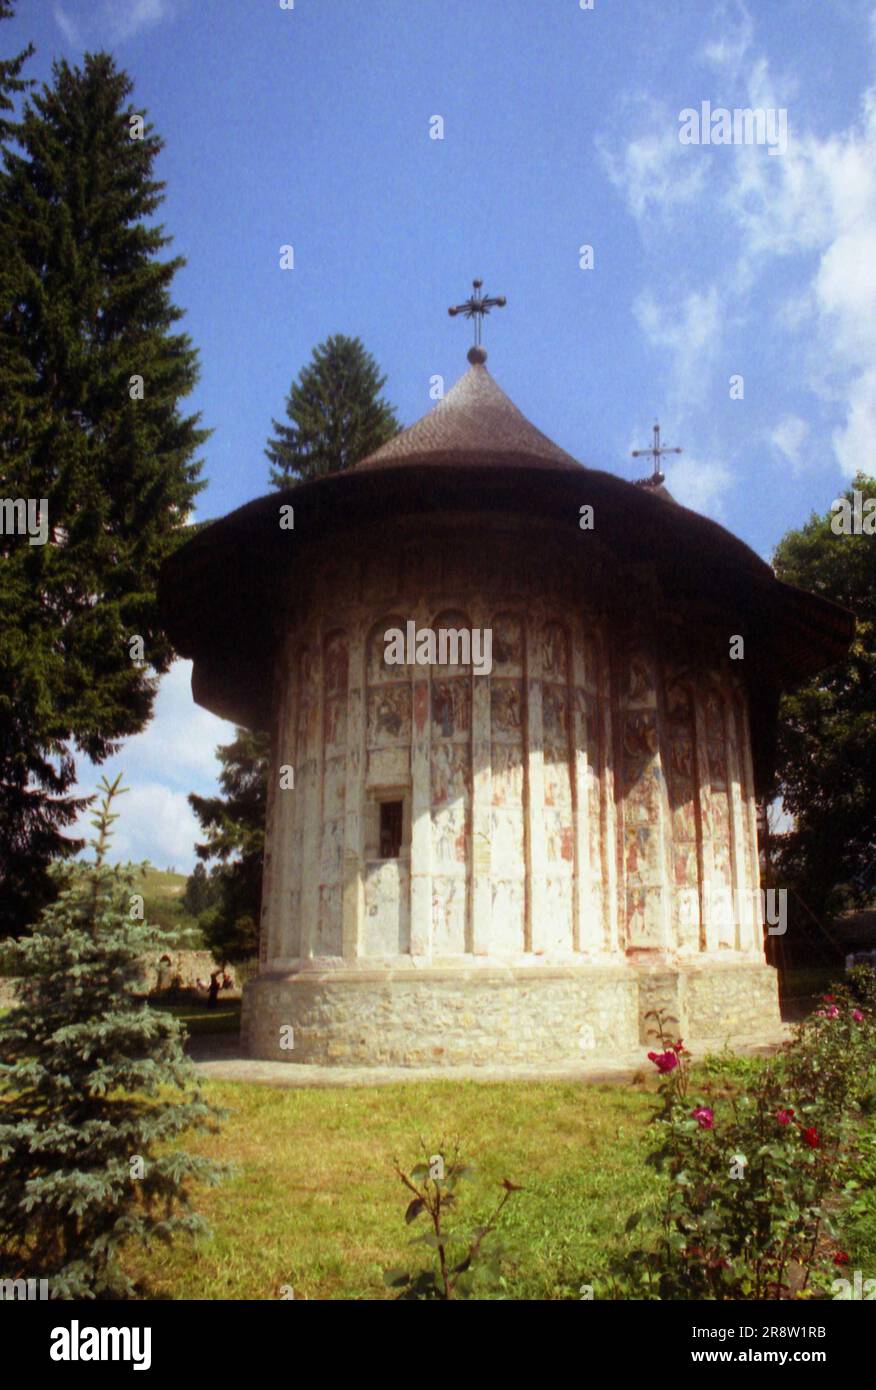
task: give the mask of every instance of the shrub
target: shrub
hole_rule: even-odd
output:
[[[94,819],[96,858],[84,874],[76,874],[42,916],[31,937],[5,945],[12,972],[21,978],[18,1005],[0,1023],[0,1264],[4,1277],[47,1277],[52,1295],[59,1298],[128,1297],[135,1289],[120,1267],[120,1254],[127,1241],[170,1240],[175,1233],[205,1230],[203,1221],[190,1209],[189,1186],[193,1180],[217,1181],[222,1170],[211,1161],[179,1150],[170,1142],[188,1128],[214,1128],[218,1113],[201,1098],[193,1069],[182,1049],[180,1024],[135,998],[144,956],[167,947],[162,933],[128,914],[134,880],[130,870],[106,865],[113,803],[120,783],[102,781],[103,804]]]
[[[787,1053],[761,1064],[747,1076],[748,1090],[716,1098],[712,1091],[692,1093],[691,1059],[681,1040],[673,1043],[666,1029],[673,1020],[654,1014],[661,1049],[648,1054],[660,1074],[660,1105],[653,1119],[659,1138],[650,1159],[667,1179],[657,1244],[631,1251],[615,1268],[611,1286],[616,1296],[670,1299],[757,1299],[808,1296],[830,1282],[834,1252],[831,1211],[850,1179],[849,1125],[866,1089],[872,1051],[872,1021],[854,1002],[834,994],[816,1016],[801,1025]],[[642,1215],[636,1212],[628,1223],[628,1234],[637,1228]]]
[[[407,1173],[395,1161],[395,1172],[411,1196],[405,1211],[405,1221],[408,1226],[422,1216],[432,1228],[414,1237],[410,1243],[424,1245],[435,1252],[435,1265],[413,1274],[403,1269],[387,1269],[384,1274],[386,1285],[399,1290],[398,1298],[421,1300],[448,1300],[471,1297],[474,1293],[501,1286],[501,1262],[504,1251],[495,1236],[495,1229],[502,1212],[512,1193],[523,1190],[505,1178],[502,1183],[503,1194],[485,1223],[469,1228],[447,1226],[447,1215],[457,1209],[459,1184],[473,1177],[473,1169],[462,1160],[458,1141],[446,1163],[442,1152],[434,1153]]]

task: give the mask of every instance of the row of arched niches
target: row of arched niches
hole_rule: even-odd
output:
[[[411,613],[391,611],[338,628],[295,634],[279,757],[295,767],[295,796],[277,826],[290,862],[275,955],[391,957],[417,950],[438,958],[463,955],[596,957],[649,948],[685,955],[711,950],[762,952],[757,905],[758,874],[754,795],[745,691],[729,660],[724,671],[694,672],[670,665],[651,642],[612,639],[611,631],[573,613],[523,606],[489,614],[493,666],[488,676],[461,665],[391,665],[385,660],[387,631],[405,628]],[[399,856],[383,858],[376,828],[381,801],[395,798],[405,805]],[[362,875],[354,948],[344,927],[344,889],[350,873]],[[432,630],[473,628],[472,615],[460,608],[433,613]],[[413,881],[418,879],[418,923],[412,934]],[[424,943],[422,892],[431,900]],[[734,911],[711,910],[734,894]]]

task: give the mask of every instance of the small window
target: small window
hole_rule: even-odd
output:
[[[403,801],[386,801],[380,803],[380,855],[381,859],[398,858],[401,850],[403,817]]]

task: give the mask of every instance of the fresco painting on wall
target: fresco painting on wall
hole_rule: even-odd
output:
[[[655,692],[655,685],[650,663],[644,656],[634,655],[629,660],[628,701],[632,703],[650,703]]]
[[[522,743],[494,743],[492,751],[492,806],[513,806],[522,807],[524,774]]]
[[[544,625],[542,632],[542,680],[563,685],[568,681],[568,643],[566,631],[560,623],[549,622]]]
[[[454,679],[432,680],[432,722],[433,734],[449,739],[455,737],[468,735],[470,731],[471,682],[469,677],[459,677]]]
[[[571,878],[574,862],[574,834],[569,676],[569,635],[563,625],[549,620],[541,628],[543,776],[543,796],[542,821],[547,872],[545,881],[546,921],[539,926],[538,939],[543,949],[571,950],[573,943],[573,899]],[[557,871],[561,865],[565,869],[561,875]]]
[[[523,667],[523,647],[522,624],[519,619],[510,615],[499,615],[492,620],[493,641],[492,650],[494,671],[503,676],[522,675]]]
[[[433,879],[433,951],[437,956],[461,954],[465,952],[466,940],[466,929],[467,896],[465,879],[444,875]]]
[[[361,955],[366,956],[390,956],[410,951],[409,905],[410,901],[410,875],[407,863],[401,859],[370,861],[365,867],[364,886],[364,913],[362,927]]]
[[[498,952],[515,954],[523,952],[525,940],[525,883],[522,876],[514,878],[502,878],[493,876],[491,889],[493,936]]]
[[[492,678],[491,683],[491,718],[493,739],[514,742],[522,742],[523,684],[521,680]]]
[[[573,907],[571,874],[560,874],[550,871],[545,877],[545,918],[540,935],[539,943],[541,950],[553,952],[570,952],[573,944],[571,928]]]
[[[410,681],[412,674],[412,668],[404,664],[387,664],[385,660],[386,643],[385,634],[391,629],[400,629],[404,634],[406,618],[397,614],[388,614],[373,625],[368,636],[367,647],[367,684],[372,685],[388,682]]]
[[[334,633],[325,641],[323,668],[324,756],[328,757],[334,754],[344,756],[347,750],[348,648],[344,633]]]
[[[367,720],[367,738],[369,747],[376,747],[409,744],[411,725],[411,686],[406,683],[385,684],[368,691]]]
[[[693,692],[686,683],[679,680],[669,683],[667,690],[667,733],[669,745],[669,791],[672,833],[673,897],[673,922],[676,943],[681,950],[699,950],[700,936],[699,914],[692,907],[699,904],[700,874],[700,846],[696,814],[698,783],[696,767],[696,730]]]
[[[316,949],[318,955],[342,956],[341,890],[339,884],[320,885],[318,912],[318,927]]]
[[[492,932],[502,951],[514,953],[523,951],[525,942],[525,898],[524,717],[524,639],[522,619],[512,614],[498,614],[493,617],[493,669],[490,682],[492,880],[491,884]]]
[[[625,709],[622,726],[623,862],[625,879],[626,937],[628,946],[651,947],[659,943],[660,900],[662,873],[659,832],[663,776],[659,760],[659,739],[655,701],[655,681],[650,662],[643,653],[633,652],[629,659],[627,683],[628,701],[649,706],[643,709]]]

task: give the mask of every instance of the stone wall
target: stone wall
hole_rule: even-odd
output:
[[[307,974],[262,973],[244,992],[243,1035],[249,1055],[296,1063],[378,1066],[551,1065],[631,1052],[650,1039],[645,1012],[662,1006],[679,1019],[678,1036],[727,1039],[770,1029],[779,1022],[776,973],[766,965],[718,963],[705,969],[639,970],[627,964],[560,967],[385,970]]]
[[[179,975],[182,989],[194,988],[199,978],[209,983],[210,972],[218,967],[210,952],[201,950],[172,950],[161,954],[169,956],[169,962],[162,967],[164,987],[170,984],[175,976]],[[153,993],[158,989],[160,956],[151,956],[145,961],[141,987],[144,993]],[[0,1007],[10,1007],[15,1001],[15,983],[14,979],[0,978]],[[233,967],[228,967],[227,972],[233,981],[233,990],[223,992],[224,998],[239,990],[239,984]]]

